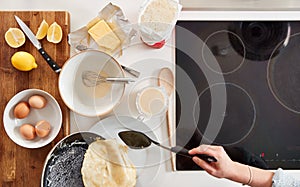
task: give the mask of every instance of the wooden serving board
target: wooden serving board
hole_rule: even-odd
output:
[[[3,124],[3,120],[1,120],[0,133],[0,186],[13,186],[17,187],[24,186],[36,187],[40,186],[41,176],[44,162],[48,153],[57,142],[65,136],[69,134],[69,110],[63,102],[60,96],[58,88],[58,74],[54,72],[27,38],[25,44],[19,48],[15,49],[9,47],[4,38],[5,32],[11,27],[19,27],[14,17],[15,14],[24,21],[35,34],[39,26],[44,18],[49,25],[56,21],[62,27],[63,33],[63,39],[59,44],[55,44],[48,42],[45,37],[41,42],[46,52],[58,63],[61,67],[70,55],[70,48],[67,40],[67,36],[70,30],[70,17],[68,12],[62,11],[0,11],[0,82],[0,115],[3,116],[4,109],[9,100],[17,93],[23,90],[31,88],[41,89],[51,94],[58,102],[62,110],[63,116],[63,125],[59,134],[53,142],[44,147],[36,149],[29,149],[21,147],[14,143],[8,136],[5,131]],[[32,54],[35,58],[39,67],[29,72],[22,72],[17,70],[11,65],[10,58],[16,51],[26,51]]]

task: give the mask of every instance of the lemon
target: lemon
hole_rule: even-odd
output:
[[[5,40],[9,46],[13,48],[17,48],[21,46],[25,43],[25,36],[23,32],[18,28],[9,28],[5,34]]]
[[[39,40],[43,39],[47,34],[47,32],[49,27],[48,23],[44,20],[43,20],[40,25],[38,29],[36,34],[36,38]]]
[[[59,43],[62,39],[62,35],[63,35],[61,27],[55,22],[51,24],[47,32],[47,40],[50,42],[55,43]]]
[[[21,51],[14,53],[14,54],[11,58],[11,62],[13,66],[14,67],[19,70],[22,71],[29,71],[35,68],[37,68],[37,65],[35,59],[30,53],[22,51]]]

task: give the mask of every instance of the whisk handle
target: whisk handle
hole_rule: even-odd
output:
[[[106,78],[106,81],[112,82],[116,82],[127,83],[134,82],[135,80],[131,78],[123,77],[110,77]]]

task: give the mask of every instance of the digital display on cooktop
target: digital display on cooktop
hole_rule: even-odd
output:
[[[249,164],[253,158],[258,162],[250,164],[263,168],[276,169],[280,167],[286,169],[300,169],[300,27],[300,22],[276,21],[178,21],[175,29],[176,47],[176,144],[189,149],[205,144],[223,145],[232,159]],[[194,170],[201,169],[189,158],[176,155],[176,170]]]

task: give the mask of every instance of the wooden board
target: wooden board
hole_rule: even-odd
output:
[[[18,49],[14,49],[8,46],[4,39],[5,32],[11,27],[19,27],[14,19],[14,15],[20,17],[29,27],[35,33],[44,18],[50,26],[55,20],[62,27],[63,33],[63,40],[58,44],[49,43],[45,37],[41,42],[44,48],[51,57],[56,61],[58,65],[62,66],[69,57],[70,53],[70,48],[68,44],[67,38],[70,28],[70,22],[69,13],[62,11],[57,12],[55,11],[18,11],[14,12],[10,11],[0,11],[0,82],[0,115],[3,116],[4,109],[9,100],[17,93],[23,90],[31,88],[41,89],[49,93],[56,98],[62,110],[63,116],[63,127],[54,141],[48,145],[44,147],[36,149],[29,149],[23,148],[14,143],[7,135],[4,129],[3,120],[1,120],[0,133],[0,186],[13,186],[17,187],[24,186],[36,187],[40,186],[41,175],[45,159],[48,153],[55,144],[66,135],[69,134],[69,111],[62,101],[58,89],[58,75],[50,67],[27,38],[25,44]],[[38,68],[28,72],[22,72],[17,70],[11,65],[10,58],[16,51],[26,51],[32,54],[36,59]]]

